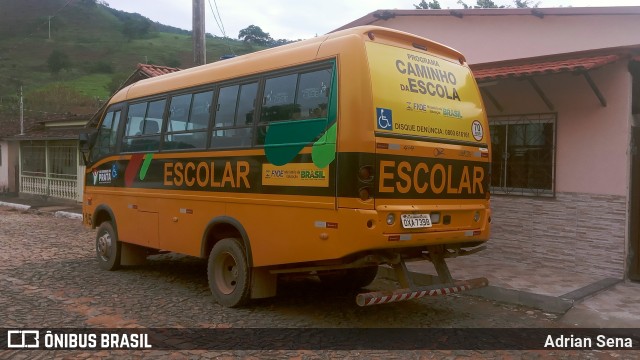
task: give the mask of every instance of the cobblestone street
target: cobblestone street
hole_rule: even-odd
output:
[[[112,272],[100,270],[94,258],[94,231],[83,228],[79,220],[60,218],[35,212],[26,212],[0,207],[0,311],[2,328],[211,328],[325,328],[329,327],[352,328],[472,328],[555,328],[567,326],[558,322],[557,316],[528,308],[494,302],[469,296],[457,296],[411,301],[366,308],[357,307],[353,293],[346,295],[323,292],[318,283],[305,279],[284,281],[279,286],[278,297],[256,301],[250,307],[238,309],[224,308],[213,302],[206,280],[206,261],[172,254],[152,256],[146,265],[126,268]],[[268,351],[213,351],[197,350],[168,352],[156,350],[134,351],[16,351],[0,350],[0,358],[140,358],[166,356],[174,358],[361,358],[543,358],[637,358],[637,351],[461,351]],[[371,289],[390,289],[396,285],[390,280],[379,278],[371,285]]]

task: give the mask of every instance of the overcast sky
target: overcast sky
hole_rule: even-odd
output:
[[[256,25],[276,39],[286,39],[291,40],[304,39],[324,34],[378,9],[414,9],[413,4],[417,4],[421,0],[311,0],[205,0],[206,14],[206,31],[217,36],[223,35],[213,16],[212,10],[218,9],[226,35],[236,39],[239,31],[251,25]],[[189,30],[191,29],[191,20],[192,0],[106,0],[110,7],[121,10],[138,13],[154,21]],[[541,0],[539,7],[624,6],[640,6],[640,0]],[[463,8],[454,0],[439,0],[441,8]],[[497,4],[514,6],[513,0],[493,0]],[[476,4],[476,0],[465,0],[468,5]]]

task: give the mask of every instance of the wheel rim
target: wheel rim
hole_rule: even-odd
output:
[[[98,238],[97,243],[97,252],[101,260],[107,262],[110,260],[112,241],[110,234],[106,231],[103,235]]]
[[[215,283],[217,288],[225,295],[231,294],[236,288],[238,280],[239,272],[238,264],[232,254],[226,252],[221,254],[216,258],[215,267]]]

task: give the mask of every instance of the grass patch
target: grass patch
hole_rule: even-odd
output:
[[[111,74],[94,74],[90,75],[87,75],[65,82],[65,84],[75,89],[79,92],[85,95],[102,99],[107,99],[110,95],[107,86],[111,82],[112,76]]]

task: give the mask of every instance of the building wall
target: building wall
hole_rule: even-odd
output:
[[[0,157],[1,155],[0,164],[0,193],[5,192],[16,192],[16,185],[15,181],[16,177],[16,173],[15,166],[17,165],[18,149],[15,142],[0,141]]]
[[[492,234],[487,251],[482,252],[482,256],[532,265],[544,268],[549,267],[591,274],[596,276],[623,278],[624,274],[627,200],[625,196],[576,193],[557,193],[555,198],[516,197],[495,195],[491,199],[493,213]]]
[[[621,60],[616,63],[590,71],[590,75],[607,101],[607,106],[603,107],[587,83],[583,76],[566,73],[536,77],[535,80],[556,110],[549,110],[527,81],[516,80],[500,81],[494,86],[486,87],[499,102],[503,109],[502,114],[485,98],[485,103],[489,116],[557,112],[556,135],[556,192],[569,192],[626,196],[628,192],[629,178],[629,160],[631,113],[631,76],[627,69],[627,61]]]
[[[494,195],[492,201],[493,217],[492,236],[486,256],[534,264],[538,266],[552,266],[604,276],[623,277],[625,268],[630,157],[631,102],[631,78],[624,60],[589,72],[607,101],[607,106],[603,107],[583,77],[571,74],[548,75],[535,79],[555,108],[557,115],[556,133],[555,198],[540,198],[524,196]],[[504,108],[502,114],[487,101],[488,115],[547,113],[551,112],[527,81],[508,80],[488,88]]]
[[[7,157],[8,151],[8,142],[0,140],[0,193],[7,191],[8,187],[8,167],[7,165],[8,161]]]
[[[542,19],[532,15],[465,15],[462,19],[450,15],[436,16],[400,16],[387,20],[378,20],[372,24],[396,29],[416,34],[442,43],[462,52],[470,64],[482,63],[566,53],[603,48],[619,47],[639,44],[637,34],[640,33],[640,16],[636,13],[631,15],[545,15]]]

